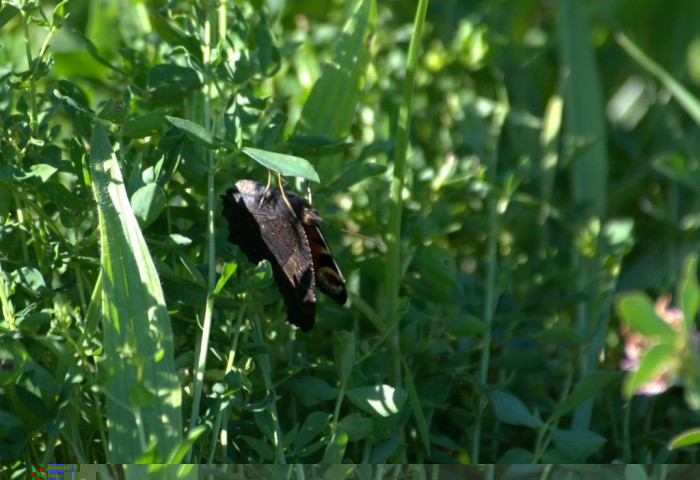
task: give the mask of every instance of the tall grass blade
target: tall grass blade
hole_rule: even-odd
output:
[[[128,199],[119,166],[104,128],[99,123],[94,126],[91,142],[91,170],[93,190],[98,209],[100,230],[103,328],[105,353],[104,360],[98,365],[106,393],[107,424],[109,436],[109,460],[113,463],[133,463],[150,450],[155,452],[155,460],[163,462],[180,442],[182,429],[181,406],[181,394],[175,371],[173,352],[173,336],[158,276]]]

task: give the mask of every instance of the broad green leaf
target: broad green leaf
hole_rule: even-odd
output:
[[[641,360],[637,371],[629,374],[625,379],[623,390],[624,395],[628,398],[632,397],[640,387],[657,377],[661,372],[674,366],[676,362],[677,347],[673,344],[666,343],[653,346],[645,353]]]
[[[191,68],[179,65],[163,63],[158,63],[149,69],[147,82],[148,82],[150,101],[157,105],[167,105],[174,104],[179,105],[185,96],[194,91],[198,91],[201,87],[202,83],[198,72]]]
[[[335,398],[338,394],[338,390],[319,378],[313,377],[296,378],[286,383],[286,387],[306,406],[313,406],[324,401]]]
[[[618,314],[629,327],[633,330],[640,333],[646,337],[657,339],[664,342],[672,342],[676,336],[676,332],[656,314],[653,303],[647,295],[641,292],[628,292],[618,296],[615,303],[616,309]]]
[[[44,277],[38,269],[32,267],[22,266],[17,272],[21,284],[24,289],[36,297],[49,296],[51,295],[52,291],[46,284]]]
[[[673,449],[693,445],[700,443],[700,428],[694,428],[685,431],[671,438],[668,445],[668,449]]]
[[[541,420],[534,416],[520,400],[515,396],[507,392],[498,390],[500,391],[494,391],[488,394],[488,398],[497,419],[502,422],[507,424],[524,426],[530,428],[539,428],[542,424]]]
[[[158,275],[125,191],[123,179],[106,132],[98,122],[94,127],[91,140],[90,161],[93,192],[96,200],[100,230],[103,328],[105,356],[100,369],[104,375],[106,393],[107,427],[112,462],[131,463],[144,454],[139,437],[139,430],[149,439],[157,439],[156,451],[159,459],[165,460],[182,440],[181,392],[174,365],[172,332]],[[142,392],[137,398],[152,397],[146,405],[132,402],[132,394],[138,390]]]
[[[557,428],[553,428],[551,433],[553,442],[558,450],[577,462],[582,462],[601,449],[607,440],[596,432],[590,431],[584,431],[562,430]]]
[[[370,433],[373,427],[373,422],[369,419],[364,417],[358,413],[353,413],[341,419],[338,423],[339,428],[341,428],[347,433],[349,441],[354,442],[359,441]]]
[[[144,138],[153,135],[161,130],[163,126],[165,118],[165,114],[161,111],[155,111],[139,116],[130,118],[124,123],[122,131],[124,136],[128,138]]]
[[[149,184],[140,188],[132,195],[131,202],[132,208],[141,228],[145,228],[153,222],[162,212],[166,206],[166,197],[161,187],[157,184]]]
[[[397,433],[391,435],[389,439],[382,441],[373,443],[368,463],[373,464],[386,463],[391,456],[396,452],[399,447],[399,438]]]
[[[8,3],[9,4],[3,4],[0,10],[0,29],[15,16],[20,12],[16,7]]]
[[[358,0],[356,9],[345,25],[343,32],[336,46],[334,58],[324,66],[321,76],[315,83],[303,108],[301,118],[295,130],[295,135],[325,136],[333,141],[347,136],[354,116],[357,103],[364,84],[364,79],[370,59],[370,42],[375,29],[376,7],[374,0]]]
[[[597,394],[605,388],[612,382],[619,378],[619,374],[612,372],[594,372],[583,377],[578,383],[571,394],[566,397],[556,408],[551,417],[550,421],[555,422],[564,415],[581,405],[584,402]]]
[[[246,147],[241,150],[255,161],[266,167],[279,173],[283,176],[290,176],[299,177],[316,182],[321,182],[312,165],[306,160],[302,158],[248,147]]]
[[[370,387],[361,387],[352,389],[347,392],[348,399],[357,407],[369,413],[385,417],[395,414],[402,410],[407,398],[407,393],[401,389],[396,389],[388,385],[378,385]]]

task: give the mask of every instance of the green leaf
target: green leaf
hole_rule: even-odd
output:
[[[216,149],[224,146],[224,142],[219,139],[200,125],[185,119],[169,116],[164,117],[173,125],[187,134],[190,139],[208,148]]]
[[[507,392],[498,390],[488,393],[488,398],[497,419],[502,422],[507,424],[524,426],[530,428],[539,428],[542,424],[541,420],[531,414],[525,405],[515,396]]]
[[[148,86],[150,90],[150,100],[157,105],[168,105],[172,104],[179,105],[185,96],[194,91],[198,91],[202,85],[199,75],[194,69],[188,67],[172,64],[160,63],[153,66],[148,72]]]
[[[323,472],[322,480],[342,480],[348,478],[356,478],[352,474],[355,472],[356,466],[351,464],[340,464],[340,461],[333,465],[332,465]]]
[[[623,387],[623,393],[627,398],[631,398],[641,386],[647,383],[657,377],[659,373],[669,368],[671,362],[676,363],[677,347],[673,344],[665,343],[653,346],[646,352],[640,361],[639,366],[637,371],[629,374],[625,379]]]
[[[657,63],[650,58],[627,37],[623,33],[618,33],[615,38],[622,48],[626,50],[628,54],[646,70],[657,78],[669,91],[690,116],[691,116],[696,124],[700,124],[700,100]]]
[[[328,443],[322,460],[321,461],[322,464],[341,464],[343,460],[348,441],[348,434],[341,429],[336,429],[333,436]],[[343,466],[347,468],[347,465]]]
[[[587,431],[562,430],[557,428],[553,428],[551,433],[553,442],[558,450],[577,462],[582,462],[601,449],[607,440],[596,432]]]
[[[358,441],[364,438],[372,431],[373,423],[370,419],[364,417],[358,413],[353,413],[341,419],[338,423],[339,428],[343,429],[347,433],[349,441],[354,442]]]
[[[641,292],[628,292],[618,296],[615,303],[617,313],[622,319],[633,330],[649,338],[654,338],[664,342],[673,342],[676,336],[676,332],[655,313],[654,305],[647,295]]]
[[[680,303],[683,314],[685,329],[689,336],[694,325],[700,302],[700,288],[698,284],[697,271],[698,257],[694,253],[686,257],[683,268],[683,274],[678,287],[677,299]]]
[[[141,228],[145,228],[149,225],[162,213],[166,206],[166,197],[164,192],[158,184],[149,184],[140,188],[132,195],[131,202],[132,208]]]
[[[318,436],[319,436],[326,427],[331,418],[331,414],[323,412],[317,411],[308,415],[298,432],[298,433],[294,441],[294,451],[296,455],[302,455],[302,449],[305,447]]]
[[[318,175],[311,164],[306,160],[299,157],[267,151],[248,147],[246,147],[241,150],[251,158],[262,165],[285,176],[301,177],[310,181],[320,182]]]
[[[19,172],[14,176],[19,180],[24,180],[29,179],[33,177],[38,177],[42,182],[46,182],[58,169],[50,164],[36,164],[29,167],[29,172]]]
[[[304,406],[313,406],[325,401],[336,398],[338,394],[338,390],[319,378],[313,377],[305,377],[303,378],[297,378],[287,382],[286,386],[301,402]]]
[[[395,414],[402,410],[407,399],[407,393],[401,389],[396,389],[387,385],[378,385],[370,387],[361,387],[352,389],[347,392],[348,399],[356,406],[366,412],[385,417]]]
[[[218,294],[222,289],[225,285],[229,278],[234,274],[237,269],[238,265],[236,263],[226,262],[223,267],[221,273],[220,277],[218,281],[214,290],[214,294]]]
[[[156,449],[159,459],[164,459],[180,444],[182,431],[181,390],[174,366],[173,349],[173,337],[159,278],[126,193],[122,176],[104,127],[98,123],[94,125],[91,141],[90,162],[93,192],[97,205],[100,235],[104,358],[100,369],[105,377],[107,429],[109,434],[111,461],[130,464],[145,453],[139,440],[139,431],[147,438],[158,438]],[[138,391],[147,392],[154,397],[146,405],[133,401],[132,394]]]
[[[304,135],[325,136],[333,141],[347,136],[354,116],[357,103],[364,84],[364,79],[370,59],[370,41],[375,29],[376,15],[375,0],[358,0],[356,9],[345,25],[343,32],[336,46],[334,58],[324,66],[321,76],[315,83],[310,94],[303,107],[301,118],[295,130],[295,135]]]
[[[245,435],[239,436],[266,462],[270,461],[275,457],[275,452],[273,446],[257,438],[251,436]]]
[[[445,316],[440,319],[440,323],[446,328],[449,333],[458,337],[476,335],[484,331],[486,327],[486,325],[484,321],[470,314],[465,313],[463,314]]]
[[[52,290],[47,286],[44,278],[40,271],[36,268],[23,266],[17,272],[21,285],[26,291],[37,297],[51,296]]]
[[[700,428],[694,428],[684,431],[679,434],[672,437],[668,444],[668,450],[694,445],[700,443]]]
[[[612,372],[594,372],[581,378],[571,394],[566,397],[556,408],[551,417],[549,422],[555,422],[564,415],[579,406],[584,402],[597,394],[618,378],[620,374]]]
[[[162,39],[172,46],[182,46],[191,55],[201,61],[202,59],[202,48],[196,36],[188,34],[182,31],[176,24],[172,24],[165,19],[162,15],[156,12],[151,18],[156,31]]]
[[[2,28],[5,24],[11,20],[20,12],[17,8],[10,4],[3,4],[0,10],[0,28]]]
[[[649,478],[643,465],[637,464],[631,464],[625,465],[624,472],[624,480],[646,480]]]
[[[155,134],[161,130],[163,126],[165,115],[162,111],[157,111],[130,118],[125,122],[122,130],[124,137],[131,138],[144,138]]]
[[[353,368],[355,364],[355,338],[353,332],[343,331],[333,331],[333,350],[337,374],[341,384],[341,388],[345,389],[352,373]]]

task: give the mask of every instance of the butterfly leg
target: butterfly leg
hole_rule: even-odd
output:
[[[272,174],[271,176],[271,171],[268,167],[267,171],[268,175],[268,179],[267,184],[265,190],[265,194],[261,196],[259,207],[260,208],[261,208],[266,198],[270,188],[271,184]]]
[[[289,201],[285,193],[283,186],[281,174],[277,172],[279,187],[284,201],[286,205],[289,209],[292,214],[296,217],[296,214]]]

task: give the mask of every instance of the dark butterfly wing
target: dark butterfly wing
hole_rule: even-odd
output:
[[[223,216],[229,221],[229,241],[239,246],[251,262],[257,263],[265,258],[271,264],[275,281],[284,299],[287,309],[288,321],[306,332],[314,325],[316,305],[314,268],[311,251],[304,227],[299,219],[306,202],[292,193],[285,193],[297,215],[293,214],[285,203],[279,190],[274,188],[267,189],[261,184],[248,180],[241,180],[236,183],[236,189],[230,189],[222,197],[224,205]]]
[[[344,305],[347,300],[347,292],[345,286],[345,280],[334,258],[326,240],[322,232],[318,226],[310,225],[304,225],[305,234],[310,247],[316,282],[319,289],[340,305]]]

